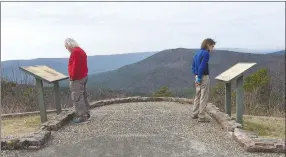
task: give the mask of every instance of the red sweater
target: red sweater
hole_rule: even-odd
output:
[[[87,56],[85,52],[79,47],[75,47],[77,48],[74,48],[71,54],[69,59],[68,70],[70,78],[70,80],[79,80],[87,76],[88,75],[87,60]]]

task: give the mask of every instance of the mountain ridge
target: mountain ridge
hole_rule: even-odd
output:
[[[161,51],[138,62],[124,66],[115,70],[97,74],[90,76],[89,86],[92,86],[105,88],[138,92],[143,93],[149,93],[163,86],[167,86],[174,89],[192,88],[194,75],[191,72],[191,66],[192,58],[197,49],[176,48]],[[274,72],[281,72],[285,70],[284,63],[284,58],[281,59],[281,56],[261,54],[244,53],[220,50],[216,50],[211,54],[210,63],[209,61],[211,82],[215,83],[214,77],[239,62],[254,62],[258,63],[245,74],[249,74],[260,68],[267,68]],[[276,69],[271,69],[276,66]]]
[[[89,74],[92,74],[107,71],[116,69],[127,64],[129,64],[134,63],[154,54],[155,52],[139,52],[137,53],[120,54],[112,55],[102,55],[88,56],[88,60]],[[1,61],[1,69],[2,77],[6,77],[12,79],[13,79],[13,77],[22,75],[22,73],[18,68],[19,64],[21,66],[42,65],[46,65],[66,75],[68,74],[67,69],[68,62],[68,58],[36,58],[38,59],[26,60],[19,60]]]

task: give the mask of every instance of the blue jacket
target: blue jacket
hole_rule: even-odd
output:
[[[209,75],[208,60],[209,62],[209,53],[208,51],[204,49],[199,49],[201,50],[198,50],[195,54],[193,58],[192,69],[192,71],[194,75],[198,75],[198,78],[201,79],[202,77],[202,75]]]

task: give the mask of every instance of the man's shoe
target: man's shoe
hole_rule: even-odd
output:
[[[205,123],[211,122],[210,121],[210,120],[206,118],[198,118],[198,122]]]
[[[196,115],[192,115],[191,118],[194,119],[198,119],[198,116]]]
[[[87,121],[86,120],[86,118],[78,117],[76,118],[75,118],[71,121],[74,123],[79,123]]]

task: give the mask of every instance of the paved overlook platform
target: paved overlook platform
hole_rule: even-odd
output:
[[[43,149],[38,150],[2,151],[2,157],[95,157],[280,157],[284,156],[283,154],[263,153],[248,153],[236,142],[230,138],[227,132],[221,129],[217,123],[213,120],[209,123],[199,123],[191,118],[191,113],[192,105],[173,102],[136,102],[132,103],[116,104],[99,107],[92,109],[92,117],[88,123],[80,124],[68,124],[56,132],[52,132],[52,138]]]

